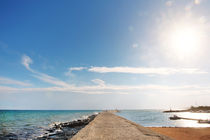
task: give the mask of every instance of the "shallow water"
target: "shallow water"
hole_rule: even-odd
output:
[[[25,139],[32,139],[42,135],[46,133],[46,129],[50,128],[53,124],[61,122],[68,122],[73,120],[80,119],[84,118],[99,111],[100,110],[68,110],[52,111],[43,110],[45,111],[37,110],[32,110],[34,111],[26,110],[0,110],[0,134],[7,134],[12,133],[17,134],[18,138]]]
[[[195,113],[187,112],[169,113],[163,113],[163,110],[123,110],[116,114],[134,122],[135,122],[143,126],[150,127],[160,127],[164,126],[169,127],[210,127],[210,124],[201,124],[196,122],[198,121],[190,120],[170,120],[169,117],[175,115],[182,117],[196,119],[204,119],[202,120],[210,119],[210,113]]]

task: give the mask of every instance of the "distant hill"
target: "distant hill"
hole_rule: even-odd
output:
[[[170,110],[172,109],[164,111],[163,110],[164,113],[177,112],[191,112],[206,113],[210,113],[210,106],[200,106],[196,107],[192,106],[188,109],[184,110]]]
[[[197,107],[191,106],[189,110],[188,108],[188,111],[195,112],[201,112],[199,111],[203,112],[202,111],[210,113],[210,106],[199,106]]]

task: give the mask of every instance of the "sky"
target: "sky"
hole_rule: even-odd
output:
[[[130,1],[126,0],[91,0],[87,1],[77,0],[21,0],[17,1],[7,0],[0,0],[0,109],[95,109],[155,109],[184,108],[194,105],[210,105],[210,47],[209,49],[210,40],[209,36],[210,32],[210,0],[135,0]]]

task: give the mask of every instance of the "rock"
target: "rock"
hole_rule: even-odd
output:
[[[46,136],[45,136],[37,138],[39,140],[49,139],[58,140],[62,139],[63,140],[68,140],[68,139],[73,137],[76,133],[83,128],[91,121],[96,117],[96,115],[92,115],[87,118],[88,119],[82,119],[84,120],[79,119],[75,121],[68,122],[57,124],[56,124],[51,128],[46,130],[51,133],[50,134],[46,133],[44,133],[48,135]]]
[[[45,130],[49,132],[51,133],[55,131],[55,129],[53,128]]]
[[[6,139],[13,140],[17,140],[18,138],[18,136],[16,134],[10,133],[6,135],[5,135],[3,140],[5,139],[6,140]]]

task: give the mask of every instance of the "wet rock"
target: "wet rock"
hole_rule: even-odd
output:
[[[8,140],[6,139],[11,140],[17,140],[18,138],[18,136],[16,134],[10,133],[8,134],[2,137],[4,138],[1,140]]]
[[[58,134],[49,134],[49,138],[50,137],[57,135]]]
[[[49,129],[46,130],[51,133],[55,131],[55,129],[53,128]]]
[[[47,132],[47,135],[42,137],[36,138],[39,140],[49,139],[58,140],[62,139],[63,140],[67,140],[71,138],[80,130],[84,127],[96,117],[96,115],[92,115],[87,118],[82,120],[81,119],[74,121],[68,122],[57,124],[56,124],[51,128],[47,130],[50,133],[48,134]]]

